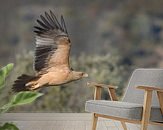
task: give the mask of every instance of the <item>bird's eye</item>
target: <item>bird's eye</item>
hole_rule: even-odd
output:
[[[69,44],[71,42],[69,38],[68,39]]]

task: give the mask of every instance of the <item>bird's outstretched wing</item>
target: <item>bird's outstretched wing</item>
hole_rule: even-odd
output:
[[[59,22],[56,17],[51,10],[49,13],[45,12],[45,16],[41,15],[40,16],[40,21],[39,19],[37,20],[38,26],[34,26],[35,30],[34,31],[36,34],[36,43],[35,58],[34,69],[38,72],[45,70],[51,67],[55,67],[63,65],[69,67],[69,60],[70,46],[71,46],[67,31],[65,23],[63,16],[61,16],[61,21]]]

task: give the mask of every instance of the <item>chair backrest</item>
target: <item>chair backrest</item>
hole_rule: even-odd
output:
[[[139,89],[136,89],[137,86],[142,86],[140,85],[155,87],[163,88],[163,69],[146,69],[142,68],[140,69],[136,69],[133,73],[129,81],[127,89],[123,99],[123,101],[128,102],[143,104],[144,98],[144,91]],[[159,106],[158,98],[155,92],[153,95],[152,102],[152,106]]]

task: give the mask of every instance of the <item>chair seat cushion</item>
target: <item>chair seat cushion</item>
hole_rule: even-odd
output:
[[[111,116],[116,117],[128,119],[133,120],[141,120],[142,116],[143,106],[142,104],[131,103],[118,101],[114,101],[98,100],[90,100],[86,102],[85,109],[86,111],[99,114]],[[160,108],[156,107],[152,107],[150,120],[156,122],[163,122],[163,116],[162,116]]]

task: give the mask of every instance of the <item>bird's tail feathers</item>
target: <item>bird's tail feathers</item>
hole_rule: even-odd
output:
[[[19,76],[15,82],[14,83],[12,89],[14,92],[26,91],[30,91],[30,85],[27,86],[26,84],[30,82],[38,79],[39,78],[35,76],[31,76],[23,74],[24,75]]]

